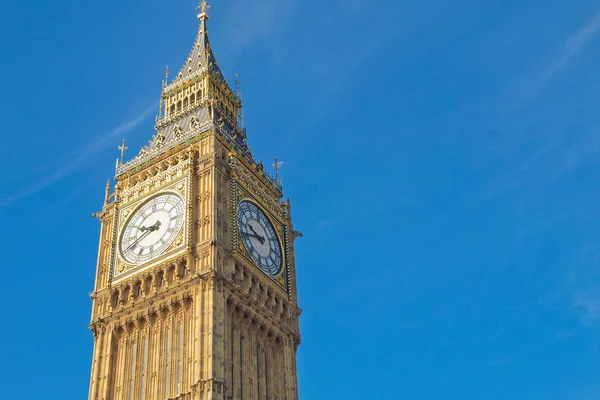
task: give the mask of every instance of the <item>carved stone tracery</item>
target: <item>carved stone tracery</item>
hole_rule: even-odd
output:
[[[165,347],[171,345],[172,357],[179,357],[175,330],[180,322],[184,331],[182,393],[176,396],[170,393],[169,399],[228,398],[228,376],[219,376],[221,365],[235,362],[216,345],[218,340],[234,340],[229,328],[235,328],[239,339],[247,345],[260,345],[278,373],[271,377],[271,399],[295,400],[295,347],[300,341],[297,320],[299,313],[289,282],[271,279],[236,253],[237,246],[235,210],[238,188],[244,190],[281,223],[276,229],[288,254],[287,230],[292,228],[282,196],[281,185],[267,175],[262,163],[255,162],[245,144],[246,132],[235,125],[237,113],[231,111],[240,106],[234,99],[218,95],[227,93],[227,84],[211,73],[183,78],[178,84],[166,85],[170,93],[162,95],[166,105],[176,107],[157,122],[157,133],[152,147],[142,150],[139,157],[118,167],[115,191],[100,218],[103,225],[97,283],[94,294],[91,329],[95,338],[95,357],[92,375],[95,382],[102,381],[103,393],[91,391],[92,400],[128,397],[132,359],[141,362],[141,339],[148,338],[152,358],[147,376],[154,393],[164,393]],[[186,200],[186,228],[177,238],[180,248],[137,269],[118,263],[117,237],[136,206],[162,190],[174,190]],[[211,124],[183,115],[199,107],[208,107]],[[256,384],[256,378],[248,373],[242,383],[250,388]],[[133,342],[138,344],[138,358],[131,358]],[[216,375],[221,379],[205,379]],[[137,388],[134,397],[141,395]],[[172,336],[167,340],[168,328]],[[210,68],[218,68],[215,62]]]

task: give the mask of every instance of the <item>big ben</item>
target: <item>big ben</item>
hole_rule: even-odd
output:
[[[118,163],[114,186],[108,182],[102,211],[96,214],[101,223],[98,263],[92,299],[91,329],[94,337],[89,400],[151,400],[178,399],[297,400],[296,350],[300,343],[298,302],[295,277],[294,241],[300,234],[293,228],[290,201],[283,201],[282,185],[264,170],[263,165],[254,159],[247,145],[246,131],[238,121],[242,106],[238,91],[232,89],[222,74],[209,42],[207,27],[209,5],[203,0],[198,9],[199,30],[195,43],[180,72],[163,83],[155,131],[150,142],[131,160]]]

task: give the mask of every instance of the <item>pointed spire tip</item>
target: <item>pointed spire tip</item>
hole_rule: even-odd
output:
[[[209,18],[207,11],[208,10],[206,9],[211,10],[212,8],[206,0],[202,0],[196,10],[200,12],[197,16],[199,20],[203,21],[207,21]]]

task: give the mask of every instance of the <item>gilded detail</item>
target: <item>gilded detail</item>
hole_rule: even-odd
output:
[[[121,159],[117,164],[114,191],[106,184],[103,210],[95,214],[101,222],[100,244],[94,291],[91,295],[94,344],[89,399],[143,398],[149,400],[178,399],[201,400],[235,400],[265,397],[281,400],[297,400],[296,349],[301,340],[298,324],[299,309],[297,301],[293,239],[300,234],[292,229],[290,202],[282,202],[283,193],[280,182],[267,173],[262,163],[255,161],[246,142],[246,130],[240,120],[239,80],[233,91],[220,70],[208,38],[209,4],[202,0],[198,10],[199,28],[195,43],[180,72],[170,82],[168,71],[164,82],[154,134],[149,144],[130,160],[125,159],[125,142],[120,143]],[[240,201],[251,201],[257,212],[240,219],[237,214]],[[257,364],[244,359],[240,354],[250,354],[257,350],[262,356]],[[267,246],[267,239],[280,245]],[[246,247],[240,237],[246,235]]]

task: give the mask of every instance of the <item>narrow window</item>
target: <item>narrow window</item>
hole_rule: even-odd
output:
[[[264,356],[264,361],[265,375],[264,373],[265,379],[265,384],[266,400],[269,400],[269,374],[268,363],[267,352],[265,351],[263,352]]]
[[[231,327],[230,338],[230,349],[231,349],[230,353],[231,366],[230,364],[231,380],[231,393],[234,394],[235,392],[235,369],[234,348],[234,327],[232,323]]]
[[[147,338],[144,338],[143,351],[143,363],[142,368],[141,387],[141,391],[140,400],[145,400],[145,385],[146,381],[145,380],[147,369]]]
[[[183,347],[183,334],[182,325],[180,322],[179,327],[178,352],[177,371],[177,387],[178,395],[181,394],[181,380],[182,376],[181,371],[182,353]]]
[[[243,354],[244,348],[243,350],[244,344],[244,336],[240,335],[239,349],[240,353],[239,361],[239,373],[240,381],[239,379],[240,384],[239,393],[239,400],[243,400],[243,390],[244,386],[243,375],[243,361],[244,359]]]
[[[257,376],[258,400],[262,399],[261,398],[261,384],[260,363],[260,347],[258,343],[257,342],[256,351],[256,366]]]
[[[133,343],[132,350],[131,365],[131,369],[129,385],[129,400],[133,400],[133,396],[135,376],[135,366],[137,347],[137,343]]]
[[[165,399],[168,399],[169,393],[169,369],[170,361],[171,339],[171,331],[169,327],[167,330],[166,355],[165,382]]]

